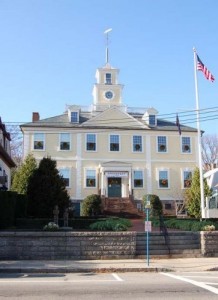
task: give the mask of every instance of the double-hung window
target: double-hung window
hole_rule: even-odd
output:
[[[60,150],[70,150],[70,134],[68,133],[60,133]]]
[[[96,170],[86,170],[86,187],[96,187]]]
[[[59,174],[63,177],[66,187],[70,187],[70,169],[59,169]]]
[[[191,153],[191,141],[190,137],[182,137],[182,153]]]
[[[119,135],[110,135],[110,151],[119,151],[120,149],[119,139]]]
[[[72,111],[71,114],[71,123],[78,123],[79,121],[79,112],[77,111]]]
[[[190,188],[192,180],[192,172],[190,171],[183,171],[183,188]]]
[[[106,73],[105,77],[106,81],[106,84],[111,84],[112,82],[111,73]]]
[[[142,152],[142,136],[133,136],[133,152]]]
[[[158,147],[158,152],[164,153],[162,152],[167,152],[167,141],[166,136],[159,136],[157,137]]]
[[[155,126],[156,124],[156,116],[154,115],[149,115],[149,125],[151,126]]]
[[[87,134],[86,137],[86,150],[89,151],[96,151],[96,134]]]
[[[45,137],[44,133],[34,133],[34,137],[33,148],[35,150],[44,150],[45,148]]]
[[[136,171],[133,171],[134,189],[135,188],[142,188],[143,186],[143,171],[139,170]]]
[[[158,178],[159,184],[159,188],[168,188],[169,186],[169,180],[168,171],[166,170],[159,170],[159,180]]]

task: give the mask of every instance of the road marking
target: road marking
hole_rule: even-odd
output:
[[[207,285],[207,284],[200,282],[199,282],[189,279],[176,275],[167,273],[160,273],[163,275],[179,280],[186,282],[187,282],[196,286],[200,287],[209,291],[213,293],[218,295],[218,289]]]
[[[185,277],[190,278],[205,278],[205,277],[206,276],[201,276],[197,275],[199,276],[194,275],[190,276],[192,275],[185,275]],[[206,277],[208,280],[208,278],[217,279],[218,279],[218,276],[213,277],[215,276],[208,276]]]
[[[117,275],[118,274],[112,273],[112,276],[118,281],[125,281]]]
[[[27,276],[26,274],[21,277],[24,279],[11,278],[13,279],[6,279],[0,278],[0,284],[9,283],[47,283],[74,283],[74,282],[78,283],[91,282],[91,283],[96,282],[118,282],[124,281],[124,280],[114,273],[110,274],[111,276],[112,274],[113,279],[90,279],[88,280],[84,279],[80,280],[64,278],[61,280],[62,279],[52,280],[46,280],[42,279],[40,280],[38,279],[28,278],[28,274]]]

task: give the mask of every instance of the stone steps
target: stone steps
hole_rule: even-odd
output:
[[[197,257],[201,255],[200,240],[200,234],[191,232],[177,232],[173,233],[168,233],[166,238],[167,242],[166,244],[163,234],[159,233],[149,233],[149,254],[153,256],[171,255],[179,257],[183,257],[187,255],[187,257]],[[146,233],[137,233],[136,238],[136,255],[139,257],[143,257],[146,255],[147,247],[147,237]]]
[[[144,217],[144,213],[138,210],[135,205],[131,200],[130,198],[105,198],[103,202],[103,211],[105,215],[118,216],[123,217],[136,218],[140,218]]]

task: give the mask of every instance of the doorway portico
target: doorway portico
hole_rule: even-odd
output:
[[[128,197],[131,195],[132,185],[131,164],[121,162],[117,161],[112,161],[110,162],[102,163],[100,167],[100,182],[101,196],[103,196],[111,198],[121,198]]]

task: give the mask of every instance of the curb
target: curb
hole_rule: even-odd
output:
[[[172,272],[173,270],[171,269],[154,267],[148,268],[115,268],[111,267],[113,268],[42,268],[0,268],[0,273],[112,273],[117,272],[121,273],[128,272],[151,272],[155,273],[162,272]]]

